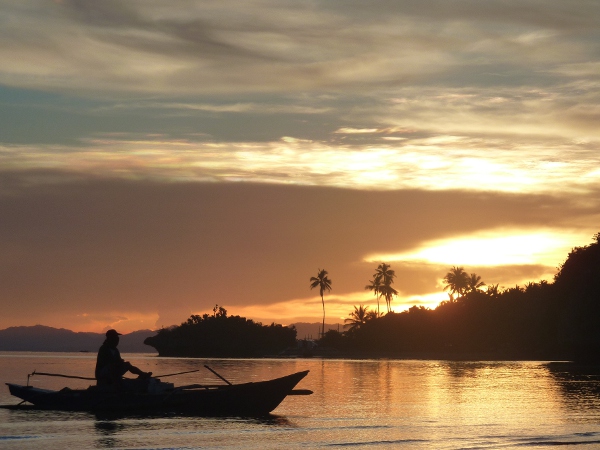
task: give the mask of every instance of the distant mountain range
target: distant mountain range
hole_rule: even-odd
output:
[[[53,352],[96,352],[105,339],[104,333],[82,332],[76,332],[62,328],[56,328],[40,325],[33,326],[20,326],[7,328],[0,331],[0,351],[30,351]],[[122,335],[119,344],[119,348],[122,353],[154,353],[155,349],[143,343],[146,338],[155,335],[157,331],[147,330],[141,330]],[[297,339],[303,339],[307,338],[318,339],[321,323],[308,323],[300,322],[293,324],[297,331]],[[325,329],[343,330],[342,325],[338,324],[326,324]]]
[[[96,352],[105,339],[104,333],[76,332],[62,328],[59,329],[41,325],[34,326],[26,326],[10,327],[0,331],[0,351],[34,351],[57,352],[78,352],[83,351]],[[150,330],[141,330],[127,334],[123,334],[120,339],[119,348],[122,353],[154,352],[153,348],[142,343],[148,336],[154,336],[157,332]]]

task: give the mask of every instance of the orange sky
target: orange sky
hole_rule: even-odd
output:
[[[268,322],[318,321],[321,317],[321,302],[317,292],[309,290],[309,279],[320,268],[328,269],[334,288],[325,300],[328,319],[344,318],[357,304],[374,305],[377,300],[364,289],[380,259],[390,262],[398,275],[395,285],[400,293],[393,306],[398,311],[416,303],[431,307],[446,297],[441,280],[451,265],[464,265],[466,271],[479,273],[486,282],[508,287],[542,279],[550,279],[572,246],[591,243],[592,232],[569,227],[573,223],[587,223],[591,209],[556,196],[477,193],[462,191],[360,191],[336,188],[239,183],[169,183],[104,179],[18,184],[4,176],[5,185],[14,185],[0,200],[4,221],[0,237],[4,250],[2,257],[2,290],[4,310],[0,326],[41,324],[96,331],[113,326],[123,331],[182,323],[191,313],[209,312],[217,302],[232,313]],[[37,176],[45,179],[58,174],[37,172]]]
[[[283,0],[245,3],[190,1],[24,1],[0,5],[0,124],[0,327],[41,324],[96,332],[115,327],[124,332],[181,323],[192,313],[210,312],[216,302],[234,313],[265,322],[321,321],[321,300],[308,284],[319,268],[328,269],[334,288],[326,297],[327,322],[341,321],[357,304],[376,306],[376,299],[364,289],[379,262],[389,262],[397,272],[395,311],[417,304],[432,307],[447,297],[440,281],[451,266],[460,265],[489,283],[507,287],[551,278],[572,247],[588,244],[598,230],[600,167],[598,23],[600,12],[595,2],[471,1],[318,1],[307,4]]]

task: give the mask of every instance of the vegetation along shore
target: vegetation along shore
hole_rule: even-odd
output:
[[[465,359],[514,359],[600,361],[600,232],[591,244],[573,249],[558,270],[552,282],[543,281],[502,289],[495,285],[487,286],[477,274],[469,274],[461,267],[452,267],[443,279],[450,298],[433,309],[414,306],[401,313],[390,312],[390,303],[397,292],[391,286],[395,275],[389,264],[381,263],[367,288],[373,291],[377,297],[385,300],[387,308],[386,314],[359,304],[350,314],[344,331],[330,330],[322,334],[311,354],[321,356]],[[146,338],[145,343],[155,348],[163,356],[239,357],[290,354],[290,349],[297,348],[295,329],[273,324],[266,326],[238,316],[228,316],[225,309],[216,305],[212,315],[192,316],[180,326],[159,330],[156,336]],[[319,269],[318,276],[311,278],[311,287],[320,287],[319,280],[324,280],[325,287],[320,289],[324,314],[326,302],[322,292],[331,289],[331,281],[324,270]]]

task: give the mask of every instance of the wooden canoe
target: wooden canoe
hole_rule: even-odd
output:
[[[122,412],[126,411],[175,412],[207,416],[254,416],[265,415],[271,412],[289,395],[306,395],[313,392],[306,390],[294,390],[295,386],[307,375],[309,371],[302,371],[279,378],[263,381],[229,385],[210,386],[194,385],[176,387],[172,385],[158,392],[150,392],[150,389],[131,389],[109,390],[94,386],[84,389],[71,389],[67,388],[57,391],[7,383],[11,394],[40,409],[89,412],[106,411]]]

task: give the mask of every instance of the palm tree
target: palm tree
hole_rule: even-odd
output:
[[[451,301],[455,300],[454,294],[456,294],[460,297],[465,294],[468,286],[469,277],[462,267],[453,266],[443,279],[446,284],[444,287],[444,290],[449,289]]]
[[[398,291],[389,284],[385,284],[381,287],[381,291],[383,295],[386,300],[387,310],[388,313],[391,312],[391,301],[393,296],[398,294]]]
[[[311,290],[319,285],[320,291],[320,295],[322,300],[323,310],[322,336],[324,335],[325,317],[324,292],[325,290],[330,291],[332,282],[328,277],[328,272],[325,270],[318,269],[317,277],[310,277],[310,286]]]
[[[486,293],[489,297],[494,298],[498,298],[500,295],[500,289],[498,284],[494,284],[496,285],[488,285],[487,288]]]
[[[471,273],[469,277],[468,276],[467,291],[469,292],[473,292],[477,291],[482,287],[486,285],[482,280],[481,282],[481,276],[476,275],[475,273]]]
[[[373,292],[377,299],[377,311],[376,313],[378,317],[380,313],[380,297],[382,296],[381,287],[382,287],[381,280],[374,275],[374,279],[369,281],[370,284],[369,284],[365,286],[365,290],[369,290]]]
[[[370,320],[371,315],[368,311],[369,307],[361,305],[358,308],[354,305],[354,310],[349,314],[350,318],[344,319],[344,328],[349,327],[348,331],[352,331],[359,328],[369,320]]]
[[[376,269],[374,276],[376,279],[383,280],[385,285],[385,281],[394,282],[389,280],[391,280],[396,276],[394,270],[391,270],[391,265],[390,265],[386,263],[381,263]]]
[[[374,277],[374,282],[379,282],[379,291],[381,295],[385,297],[388,313],[391,311],[391,300],[393,295],[397,295],[398,291],[394,289],[391,285],[394,281],[395,276],[396,278],[395,271],[391,269],[391,265],[385,263],[381,263],[377,268]]]
[[[373,320],[378,318],[382,316],[375,311],[368,311],[365,317],[367,321]]]

